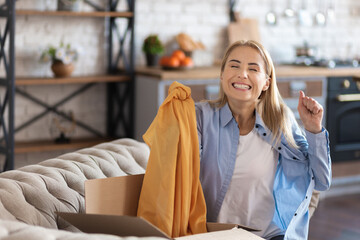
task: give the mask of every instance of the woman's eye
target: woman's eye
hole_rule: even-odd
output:
[[[234,65],[229,66],[232,68],[238,68],[238,66]]]
[[[258,70],[256,69],[248,69],[251,71],[258,72]]]

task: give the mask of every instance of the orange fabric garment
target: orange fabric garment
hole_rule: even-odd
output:
[[[140,196],[137,215],[144,218],[173,238],[187,235],[207,232],[206,227],[206,205],[202,189],[199,178],[200,168],[199,150],[195,110],[194,102],[191,97],[191,92],[190,88],[174,81],[170,87],[168,96],[160,107],[156,117],[143,137],[145,141],[149,146],[151,150]]]

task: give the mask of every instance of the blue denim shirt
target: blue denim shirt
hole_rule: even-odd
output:
[[[260,116],[256,113],[255,129],[279,154],[277,169],[274,182],[273,193],[275,204],[275,210],[273,221],[277,226],[285,232],[285,239],[307,239],[309,220],[308,206],[314,189],[321,191],[329,189],[331,181],[331,162],[329,148],[328,132],[324,129],[321,133],[315,134],[305,131],[305,136],[297,124],[292,124],[293,137],[300,148],[296,149],[290,147],[283,136],[277,146],[272,140],[272,133],[265,125]],[[196,113],[200,152],[200,178],[207,206],[207,221],[216,222],[224,198],[232,178],[236,159],[236,154],[239,141],[239,128],[228,105],[218,109],[213,108],[206,102],[196,103]]]

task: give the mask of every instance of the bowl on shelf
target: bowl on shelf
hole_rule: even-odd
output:
[[[51,66],[51,70],[52,70],[56,78],[57,77],[67,77],[71,76],[71,75],[74,70],[74,66],[72,63],[66,64],[65,65],[62,61],[54,60]]]

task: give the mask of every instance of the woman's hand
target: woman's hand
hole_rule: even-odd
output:
[[[300,91],[299,101],[298,106],[298,111],[300,115],[301,120],[306,130],[312,133],[317,133],[321,132],[322,128],[323,108],[317,101],[310,97],[305,96],[304,92]]]

